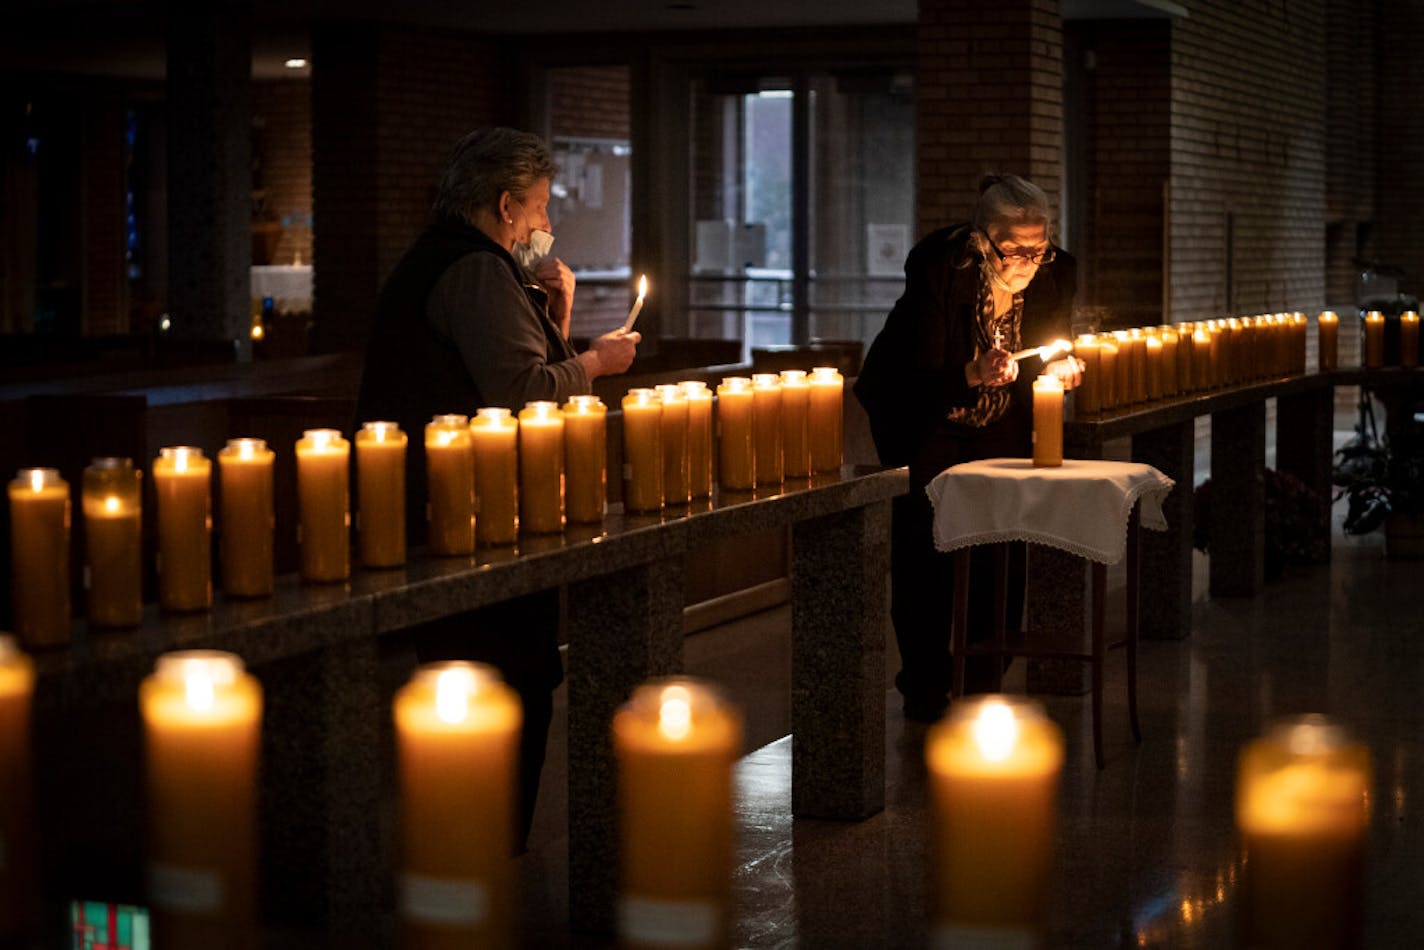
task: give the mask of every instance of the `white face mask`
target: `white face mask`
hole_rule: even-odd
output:
[[[512,257],[525,269],[532,272],[536,265],[549,255],[554,241],[553,235],[547,231],[535,229],[531,230],[528,243],[515,243],[511,250]]]

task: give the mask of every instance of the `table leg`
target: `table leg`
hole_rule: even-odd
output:
[[[1091,613],[1091,634],[1092,724],[1095,761],[1098,769],[1105,767],[1102,742],[1102,717],[1105,661],[1106,657],[1105,625],[1106,565],[1095,561],[1091,565],[1092,602]]]
[[[1138,434],[1132,438],[1132,460],[1151,465],[1175,481],[1175,486],[1162,505],[1168,528],[1165,532],[1152,532],[1142,540],[1141,553],[1145,568],[1142,572],[1142,635],[1151,639],[1179,640],[1189,636],[1191,626],[1193,502],[1195,419]]]
[[[1087,560],[1076,555],[1043,545],[1030,544],[1028,552],[1028,628],[1035,642],[1034,648],[1053,652],[1086,655],[1090,638],[1091,619]],[[1028,691],[1060,695],[1082,695],[1090,691],[1088,673],[1081,660],[1046,657],[1028,660],[1026,682]]]
[[[1135,741],[1140,742],[1141,738],[1137,707],[1137,656],[1140,631],[1141,530],[1140,504],[1134,506],[1129,522],[1126,558],[1127,614],[1126,621],[1126,651],[1129,713],[1132,732]]]
[[[677,674],[682,668],[683,558],[674,557],[569,585],[568,742],[569,912],[571,926],[581,931],[612,932],[615,921],[617,880],[616,771],[610,728],[613,714],[638,684],[651,677]]]
[[[1213,413],[1211,428],[1210,571],[1210,594],[1218,596],[1252,596],[1262,587],[1264,580],[1264,497],[1263,472],[1265,465],[1265,404],[1263,400],[1239,408]]]
[[[957,696],[964,695],[965,679],[968,613],[969,575],[972,548],[960,548],[953,553],[954,570],[952,596],[951,631],[952,695]]]

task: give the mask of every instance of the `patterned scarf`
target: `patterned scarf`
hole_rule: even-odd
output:
[[[989,280],[981,275],[978,285],[978,297],[974,330],[976,356],[996,346],[1011,352],[1018,350],[1021,344],[1020,333],[1023,308],[1023,294],[1013,294],[1011,306],[1000,316],[994,316],[994,297]],[[977,402],[972,406],[955,408],[947,415],[950,421],[969,427],[981,428],[998,420],[1007,412],[1010,402],[1010,386],[984,387],[979,389]]]

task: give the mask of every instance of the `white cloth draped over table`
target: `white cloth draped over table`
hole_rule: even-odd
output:
[[[1168,527],[1161,505],[1174,486],[1174,481],[1153,467],[1144,463],[1065,459],[1061,467],[1034,467],[1030,458],[999,458],[968,462],[951,467],[934,478],[925,489],[934,508],[934,539],[937,550],[948,552],[975,545],[1009,541],[1025,541],[1054,547],[1105,564],[1118,563],[1125,554],[1128,522],[1133,506],[1141,501],[1140,522],[1143,527],[1164,532]]]

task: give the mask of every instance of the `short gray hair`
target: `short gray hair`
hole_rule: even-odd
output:
[[[500,196],[506,191],[521,201],[531,188],[542,179],[551,179],[559,171],[545,142],[538,135],[504,127],[492,127],[474,131],[463,137],[454,147],[442,173],[433,209],[437,217],[471,223],[476,212],[483,207],[497,212]]]
[[[1048,230],[1051,218],[1051,209],[1047,195],[1040,187],[1016,175],[1010,174],[991,174],[983,176],[979,184],[979,196],[973,218],[973,228],[986,233],[992,228],[1041,225]]]

